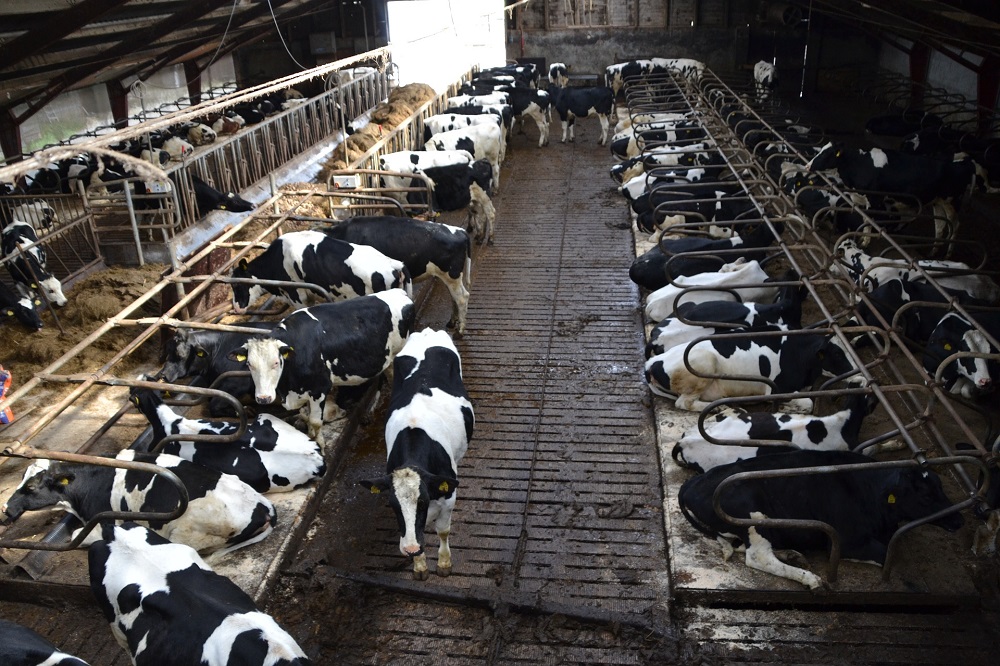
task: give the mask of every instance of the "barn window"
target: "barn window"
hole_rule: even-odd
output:
[[[549,28],[633,27],[638,25],[637,0],[546,0],[546,12]]]

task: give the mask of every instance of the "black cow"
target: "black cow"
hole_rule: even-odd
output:
[[[0,618],[0,664],[7,666],[88,666],[87,662],[61,651],[54,645],[33,630]]]
[[[248,212],[255,209],[255,204],[244,199],[233,192],[224,193],[212,187],[196,176],[192,176],[198,214],[201,218],[213,210],[222,210],[230,212]]]
[[[4,228],[1,235],[3,256],[8,259],[6,266],[11,276],[24,295],[34,300],[36,291],[41,289],[51,304],[63,307],[67,302],[60,281],[48,271],[46,254],[44,248],[38,244],[38,236],[29,222],[15,221]],[[34,244],[34,246],[22,251],[20,247]]]
[[[228,578],[217,573],[191,548],[173,543],[132,522],[116,526],[106,523],[102,527],[102,539],[91,546],[88,556],[90,588],[114,635],[136,666],[308,666],[311,662],[292,638],[268,615],[260,611],[249,596]]]
[[[234,332],[190,329],[177,329],[164,348],[164,367],[155,377],[174,384],[180,378],[192,377],[206,385],[211,385],[224,373],[243,370],[243,366],[229,359],[229,353],[245,344],[251,334]],[[220,379],[213,388],[223,391],[242,401],[253,395],[253,384],[248,376],[231,376]],[[210,414],[214,416],[234,416],[235,412],[231,403],[223,398],[211,398],[208,402]],[[242,322],[240,326],[270,331],[276,326],[278,322]]]
[[[692,276],[704,272],[718,271],[724,264],[733,262],[742,257],[760,261],[766,254],[766,249],[776,241],[774,235],[766,224],[758,224],[754,228],[726,239],[711,239],[696,237],[673,239],[661,239],[660,243],[633,261],[629,270],[629,278],[638,285],[651,290],[659,289],[671,281],[670,276]],[[709,252],[718,254],[692,257],[683,256],[687,252]],[[782,226],[778,222],[776,228],[780,235]]]
[[[344,300],[400,287],[411,293],[411,279],[402,262],[386,256],[371,246],[352,244],[329,236],[319,231],[300,231],[285,234],[272,241],[266,250],[251,261],[242,260],[232,271],[233,278],[300,282],[316,284],[329,292],[333,300]],[[241,312],[267,292],[294,306],[299,306],[324,299],[314,291],[304,288],[242,283],[233,283],[233,305],[236,312]]]
[[[42,304],[41,300],[18,295],[4,283],[0,282],[0,312],[3,316],[3,320],[9,321],[10,319],[15,318],[32,332],[39,330],[44,326],[36,307]]]
[[[262,414],[248,424],[242,436],[231,442],[197,442],[175,439],[166,443],[159,452],[177,456],[221,473],[232,474],[260,493],[291,491],[325,474],[325,464],[322,452],[318,444],[290,425],[270,415]],[[232,435],[238,431],[238,424],[226,421],[213,421],[202,419],[189,419],[178,414],[165,404],[157,392],[147,388],[132,388],[128,398],[148,420],[153,431],[152,442],[154,446],[169,435]]]
[[[456,150],[452,151],[402,151],[384,154],[379,159],[379,168],[384,171],[413,175],[403,176],[380,174],[380,185],[391,190],[428,186],[432,188],[432,202],[427,202],[423,192],[386,192],[402,203],[431,203],[436,210],[449,211],[468,209],[468,224],[474,235],[482,242],[493,242],[495,209],[487,193],[493,190],[492,166],[485,160],[474,160],[471,154],[465,151]]]
[[[403,290],[393,289],[372,295],[302,309],[284,318],[268,336],[250,338],[244,347],[232,353],[231,358],[249,368],[255,387],[256,399],[259,404],[271,404],[281,397],[285,409],[303,409],[309,436],[323,446],[322,426],[328,397],[336,386],[357,385],[379,376],[387,369],[413,329],[416,308]]]
[[[841,557],[884,564],[889,542],[900,523],[920,520],[952,506],[936,473],[915,467],[853,469],[825,474],[799,474],[781,477],[746,479],[728,487],[721,495],[721,509],[735,518],[755,518],[817,520],[831,525],[840,536]],[[737,526],[723,520],[714,512],[713,499],[717,487],[726,479],[738,473],[871,463],[867,456],[849,451],[794,451],[757,457],[717,467],[684,483],[678,494],[679,505],[686,518],[696,529],[713,538],[725,535],[747,547],[746,564],[753,568],[797,581],[811,588],[818,588],[823,582],[814,573],[779,562],[771,550],[822,551],[828,548],[828,538],[820,530],[788,529]],[[962,516],[955,511],[931,523],[953,532],[962,526]]]
[[[329,236],[353,243],[372,246],[387,256],[403,262],[414,282],[434,277],[440,280],[449,291],[454,305],[449,327],[456,326],[459,336],[465,331],[471,273],[471,240],[465,230],[444,224],[394,216],[359,216],[323,229]]]
[[[588,117],[595,114],[601,123],[601,133],[600,144],[604,146],[607,142],[611,114],[614,109],[614,95],[610,88],[602,87],[572,88],[563,88],[556,86],[550,86],[548,90],[552,103],[562,123],[563,132],[561,142],[566,143],[568,133],[570,142],[574,140],[574,126],[576,117]]]
[[[220,473],[172,455],[150,455],[127,449],[115,456],[119,460],[149,462],[168,469],[176,475],[187,489],[190,504],[182,515],[170,521],[149,521],[150,527],[165,537],[192,547],[200,552],[224,554],[260,541],[270,534],[276,522],[275,508],[268,500],[234,476]],[[7,517],[7,522],[15,520],[26,510],[36,510],[58,505],[67,506],[72,513],[84,522],[105,511],[171,512],[178,505],[178,491],[165,477],[138,470],[124,471],[109,467],[46,461],[34,462],[28,469],[22,482],[8,501],[0,509]],[[85,545],[97,537],[95,531],[84,540]]]
[[[467,449],[474,427],[474,411],[463,383],[460,356],[446,332],[427,329],[412,334],[394,361],[394,379],[385,432],[387,448],[386,476],[360,483],[373,492],[386,492],[397,518],[400,537],[400,552],[414,560],[414,576],[422,581],[428,577],[426,558],[423,551],[425,526],[434,526],[440,540],[437,573],[444,577],[451,573],[451,556],[448,539],[458,483],[457,467]]]

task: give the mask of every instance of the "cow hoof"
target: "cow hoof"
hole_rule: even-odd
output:
[[[450,566],[446,567],[438,566],[436,570],[437,575],[441,577],[447,577],[451,575],[452,569]]]
[[[425,569],[420,571],[414,571],[413,576],[414,580],[420,581],[424,581],[428,580],[429,576],[429,571]]]

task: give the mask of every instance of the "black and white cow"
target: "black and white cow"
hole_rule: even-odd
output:
[[[933,330],[926,345],[923,360],[924,368],[933,376],[945,359],[954,354],[963,352],[974,355],[955,359],[945,367],[942,376],[946,389],[967,398],[975,398],[994,388],[995,382],[1000,381],[1000,361],[984,356],[1000,354],[1000,350],[989,341],[982,331],[986,332],[995,339],[1000,339],[1000,314],[993,312],[976,312],[974,322],[958,313],[952,312],[943,316]]]
[[[668,229],[672,226],[690,221],[701,220],[712,222],[723,222],[735,220],[757,209],[740,185],[710,184],[712,189],[703,188],[689,191],[665,187],[655,188],[642,194],[629,203],[635,215],[637,229],[651,233]]]
[[[943,490],[940,478],[932,471],[909,466],[843,470],[827,473],[804,473],[772,478],[748,478],[730,486],[720,495],[722,511],[735,518],[817,520],[832,526],[839,533],[841,557],[884,565],[889,542],[900,523],[922,519],[953,506]],[[752,458],[721,466],[691,478],[682,485],[678,497],[681,512],[695,528],[712,538],[723,537],[746,547],[746,566],[799,582],[813,589],[821,586],[822,580],[810,571],[782,563],[774,554],[775,550],[827,551],[830,541],[821,530],[736,526],[716,515],[713,500],[717,488],[725,479],[742,472],[807,469],[838,465],[853,465],[872,462],[866,455],[849,451],[792,451]],[[960,513],[951,512],[930,523],[951,531],[959,529],[963,523]]]
[[[752,329],[770,326],[777,326],[789,329],[801,328],[801,304],[806,291],[804,286],[794,284],[781,287],[775,303],[740,303],[728,301],[708,301],[700,303],[684,303],[676,309],[681,318],[667,317],[651,330],[646,348],[646,358],[663,353],[674,346],[686,344],[698,338],[715,333],[725,333],[736,327]],[[781,280],[789,282],[799,279],[795,271],[789,271]]]
[[[253,379],[257,403],[267,405],[279,399],[286,409],[302,409],[309,436],[322,446],[324,442],[321,430],[329,395],[336,386],[359,385],[379,376],[389,367],[413,329],[415,318],[415,308],[409,296],[403,290],[394,289],[335,303],[323,304],[300,310],[284,318],[269,335],[249,339],[244,347],[233,352],[230,357],[248,368]]]
[[[499,114],[487,113],[473,115],[458,113],[448,113],[429,116],[423,120],[424,130],[424,142],[428,140],[435,134],[455,130],[464,129],[471,126],[483,124],[495,126],[503,130],[502,118]]]
[[[611,167],[609,171],[612,179],[619,183],[625,183],[648,171],[655,170],[659,172],[659,167],[671,167],[676,166],[685,167],[716,166],[725,163],[725,159],[715,146],[714,140],[680,146],[651,146],[644,150],[642,154],[625,160]]]
[[[468,224],[475,237],[481,242],[493,242],[495,210],[488,194],[492,189],[492,168],[487,161],[474,159],[467,151],[403,151],[384,154],[379,159],[379,170],[413,176],[400,176],[389,174],[380,174],[381,187],[396,189],[427,186],[432,190],[433,206],[436,210],[449,211],[468,209]],[[427,203],[421,193],[389,192],[385,194],[403,203]]]
[[[117,460],[149,462],[172,471],[187,488],[189,502],[184,514],[170,521],[149,521],[149,527],[169,540],[188,545],[202,553],[225,554],[260,541],[268,536],[276,523],[276,512],[271,502],[234,476],[220,473],[172,455],[149,455],[126,449],[115,456]],[[178,504],[176,487],[164,477],[148,472],[74,463],[38,460],[28,467],[23,480],[9,500],[0,509],[11,522],[27,510],[36,510],[59,505],[84,522],[104,511],[172,512]],[[85,546],[98,536],[95,530],[84,539]]]
[[[33,333],[43,327],[43,323],[36,307],[42,304],[41,300],[19,295],[4,283],[0,282],[0,312],[3,316],[0,320],[5,321],[16,319]]]
[[[770,302],[777,296],[778,288],[765,283],[770,277],[755,259],[748,261],[740,259],[725,265],[716,272],[699,274],[694,276],[676,278],[673,282],[649,294],[646,301],[645,313],[648,320],[657,322],[674,315],[676,306],[685,303],[700,303],[705,301],[726,300],[740,300],[744,302]],[[692,287],[700,287],[696,290],[683,292]],[[734,295],[730,290],[734,290],[739,296]]]
[[[322,451],[317,443],[290,425],[268,414],[260,414],[253,422],[249,422],[242,436],[231,442],[197,442],[175,439],[166,443],[159,452],[176,456],[225,474],[232,474],[260,493],[283,492],[294,490],[322,476],[326,472]],[[165,404],[157,392],[146,388],[132,388],[128,398],[148,420],[153,431],[153,447],[169,435],[211,435],[230,436],[238,431],[238,423],[185,418]]]
[[[500,174],[500,164],[503,152],[503,139],[501,130],[497,125],[481,124],[459,129],[436,133],[425,142],[424,149],[428,151],[465,151],[472,155],[474,159],[484,159],[488,161],[492,169],[492,183],[494,191],[499,190]]]
[[[574,141],[574,126],[576,117],[588,117],[594,115],[598,116],[601,126],[601,137],[599,143],[604,146],[607,142],[610,120],[610,116],[614,109],[614,96],[611,89],[603,87],[569,88],[562,88],[553,86],[548,89],[552,105],[555,109],[562,123],[562,137],[561,142],[565,144],[568,135],[570,141]]]
[[[315,284],[327,290],[334,301],[342,300],[402,287],[409,294],[412,288],[409,274],[402,262],[386,256],[371,246],[350,243],[311,230],[287,233],[274,240],[264,252],[249,262],[242,260],[232,272],[233,278],[302,282]],[[233,303],[235,312],[240,313],[266,293],[271,293],[293,306],[302,306],[322,299],[310,289],[242,283],[233,283]]]
[[[0,662],[5,666],[88,666],[87,662],[69,654],[61,651],[53,644],[36,632],[28,628],[4,619],[0,619]]]
[[[749,260],[762,260],[767,252],[766,248],[775,242],[775,235],[766,224],[758,224],[753,228],[725,239],[712,239],[697,237],[674,239],[661,239],[657,245],[635,259],[629,268],[629,277],[635,283],[652,291],[668,285],[672,277],[693,276],[706,272],[718,271],[726,264],[741,258]],[[701,256],[682,256],[689,252],[705,252],[714,254]],[[781,232],[781,223],[776,223],[777,231]]]
[[[690,80],[696,82],[700,80],[703,74],[705,66],[703,62],[691,59],[674,59],[654,58],[646,60],[634,60],[622,63],[617,63],[607,67],[605,73],[605,85],[610,88],[616,97],[621,89],[625,80],[631,77],[648,76],[654,74],[664,74],[671,71],[677,71]]]
[[[458,483],[458,465],[466,451],[474,429],[474,411],[463,383],[460,357],[450,337],[445,332],[427,329],[412,334],[394,361],[394,380],[385,432],[387,448],[386,476],[359,482],[374,493],[386,492],[398,522],[400,552],[414,560],[414,577],[424,581],[428,576],[424,544],[424,529],[433,525],[440,540],[437,573],[442,576],[450,575],[452,567],[449,540],[451,518],[455,503]]]
[[[673,147],[683,147],[685,143],[704,142],[710,139],[702,121],[698,119],[687,119],[683,117],[638,125],[633,125],[613,135],[609,143],[611,152],[617,159],[626,160],[641,155],[644,151],[664,146]]]
[[[823,171],[835,168],[846,186],[854,189],[907,194],[926,204],[932,204],[935,209],[935,239],[953,239],[957,231],[957,219],[954,206],[981,181],[980,168],[970,157],[960,154],[951,159],[939,159],[931,156],[917,155],[877,148],[852,150],[840,145],[829,143],[807,165],[810,171]]]
[[[490,93],[475,95],[459,95],[447,98],[447,104],[449,108],[456,107],[471,107],[483,105],[509,105],[509,95],[504,92],[495,91]]]
[[[839,242],[835,248],[835,254],[843,259],[843,264],[851,278],[866,291],[872,291],[891,280],[927,281],[921,271],[911,268],[909,262],[901,259],[891,259],[869,255],[860,247],[855,239],[848,237]],[[1000,300],[1000,287],[989,276],[980,274],[961,274],[971,270],[968,265],[960,262],[943,260],[917,260],[916,265],[923,269],[938,284],[954,293],[962,293],[965,297],[987,303],[994,303]]]
[[[198,214],[203,217],[213,210],[222,210],[230,212],[248,212],[254,210],[255,206],[252,202],[246,200],[233,192],[224,193],[214,188],[196,176],[192,176]]]
[[[68,300],[63,293],[61,282],[48,271],[45,249],[38,242],[38,238],[33,227],[28,222],[15,221],[4,228],[1,235],[2,249],[8,271],[22,294],[34,300],[36,291],[41,290],[50,303],[59,306],[65,306]]]
[[[44,201],[37,200],[12,207],[9,211],[4,207],[0,207],[0,226],[5,227],[15,221],[21,221],[29,224],[35,229],[48,229],[60,221],[54,208]]]
[[[777,73],[774,65],[764,60],[760,60],[754,65],[753,72],[755,98],[756,104],[762,104],[767,101],[777,84]]]
[[[104,524],[100,540],[91,546],[88,555],[90,588],[117,641],[137,666],[308,666],[311,662],[294,640],[271,617],[258,609],[250,596],[228,578],[215,572],[194,550],[182,544],[173,543],[135,523],[118,525]]]
[[[526,117],[532,119],[539,132],[539,147],[547,145],[549,140],[549,122],[551,115],[551,98],[548,92],[542,90],[506,87],[502,87],[499,91],[508,93],[513,117],[522,121]]]
[[[551,64],[549,68],[548,77],[549,83],[554,86],[561,87],[567,87],[569,82],[568,75],[568,68],[565,63],[557,62]]]
[[[834,337],[816,334],[804,335],[773,335],[777,332],[788,332],[778,326],[768,326],[757,329],[733,329],[729,333],[747,333],[743,338],[713,338],[692,344],[677,346],[649,359],[645,366],[646,380],[654,394],[676,398],[675,406],[680,410],[700,411],[713,401],[721,398],[743,396],[764,396],[773,394],[771,385],[748,378],[760,377],[773,381],[777,393],[790,393],[809,388],[824,373],[836,376],[852,371],[853,366]],[[802,398],[789,401],[789,409],[808,413],[812,408],[812,399]],[[685,353],[689,362],[685,366]]]
[[[976,302],[960,292],[943,294],[940,290],[922,281],[910,279],[910,275],[906,274],[898,278],[887,280],[869,293],[867,299],[859,302],[857,308],[860,319],[870,326],[883,327],[877,316],[876,312],[891,326],[898,311],[910,302],[921,302],[946,304],[949,296],[961,303]],[[922,345],[930,338],[938,323],[947,311],[947,307],[920,306],[905,308],[897,323],[903,336],[910,340]]]
[[[454,305],[449,327],[456,327],[457,334],[464,335],[471,282],[471,241],[467,231],[453,226],[409,218],[389,216],[364,216],[348,219],[323,230],[329,235],[349,242],[372,246],[386,255],[403,262],[414,282],[432,278],[440,280],[448,290]]]
[[[678,465],[704,473],[715,467],[745,459],[789,450],[793,448],[808,450],[852,450],[860,443],[860,431],[865,417],[873,411],[879,402],[871,395],[861,393],[848,396],[845,408],[826,416],[799,415],[765,412],[747,412],[740,410],[725,410],[714,414],[705,419],[704,430],[709,439],[704,438],[696,426],[686,431],[672,449],[672,457]],[[767,440],[787,442],[788,446],[753,446],[751,440]],[[752,445],[739,445],[749,441]]]

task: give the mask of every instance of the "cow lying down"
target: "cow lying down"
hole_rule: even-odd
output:
[[[696,303],[713,300],[719,300],[765,302],[772,302],[778,293],[778,288],[764,283],[771,278],[756,260],[748,261],[741,259],[722,266],[718,272],[700,274],[688,277],[683,276],[676,278],[673,282],[649,294],[646,301],[645,314],[649,320],[658,322],[675,314],[675,309],[678,305],[691,302]],[[686,292],[690,287],[699,287],[699,289]]]
[[[54,645],[35,631],[6,620],[0,618],[0,664],[7,666],[88,666],[87,662],[61,651]]]
[[[315,441],[285,422],[269,414],[261,414],[253,422],[249,422],[242,436],[231,442],[194,441],[173,439],[164,445],[162,453],[174,455],[220,472],[234,475],[260,493],[291,491],[321,477],[326,470],[321,448]],[[132,388],[130,392],[130,400],[147,419],[152,427],[154,445],[170,435],[234,435],[238,430],[238,423],[186,418],[178,414],[164,403],[157,392],[147,388]]]
[[[167,539],[190,546],[201,553],[222,555],[266,538],[276,523],[276,512],[271,502],[234,476],[217,472],[175,456],[163,454],[155,456],[124,449],[116,456],[117,460],[151,462],[174,473],[187,489],[189,500],[187,508],[181,516],[169,521],[150,521],[150,527]],[[37,460],[29,466],[21,483],[7,502],[0,509],[9,521],[17,519],[24,511],[41,509],[59,505],[84,522],[102,512],[115,511],[172,512],[178,504],[178,492],[165,477],[144,471],[44,460]],[[89,545],[99,536],[95,529],[85,538],[82,545]]]
[[[859,442],[860,429],[864,419],[878,404],[877,399],[867,394],[853,394],[847,398],[845,408],[827,416],[797,415],[783,413],[753,412],[731,409],[714,414],[705,420],[704,429],[710,440],[702,436],[697,426],[688,430],[674,446],[671,456],[678,465],[704,473],[718,466],[757,456],[787,451],[793,448],[809,450],[852,450]],[[749,440],[778,440],[787,442],[789,446],[742,446],[738,444]]]
[[[249,596],[228,578],[217,573],[190,547],[170,542],[134,522],[116,526],[106,523],[102,526],[102,539],[93,545],[88,553],[90,588],[116,639],[136,666],[308,666],[311,662],[294,640],[272,617],[260,611]]]
[[[774,393],[791,393],[811,387],[821,374],[836,376],[850,372],[855,369],[835,337],[816,334],[777,335],[785,330],[777,326],[769,326],[758,329],[736,329],[731,332],[747,334],[740,338],[718,336],[686,345],[676,346],[648,360],[645,366],[645,375],[651,391],[659,396],[676,397],[675,407],[682,410],[701,411],[712,401],[728,397],[770,395]],[[811,398],[790,399],[788,406],[790,410],[807,413],[812,410]],[[773,383],[773,387],[765,379]]]
[[[826,473],[805,473],[775,478],[744,479],[724,489],[720,497],[722,511],[735,518],[819,520],[833,527],[840,537],[841,556],[847,559],[884,564],[889,542],[900,524],[920,520],[953,506],[943,490],[940,478],[933,472],[915,466],[856,469]],[[873,462],[866,455],[847,451],[793,451],[747,459],[721,466],[685,481],[678,494],[680,508],[686,519],[698,530],[722,543],[726,560],[731,555],[733,545],[746,547],[746,566],[801,583],[812,589],[822,586],[821,578],[808,570],[788,565],[777,558],[775,550],[824,551],[830,547],[825,532],[813,529],[781,529],[732,525],[716,514],[713,503],[716,490],[723,481],[737,473],[770,470],[787,470],[835,465],[851,465]],[[949,531],[959,530],[963,521],[960,513],[953,512],[930,522]]]

